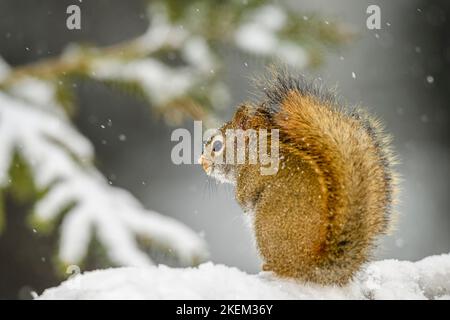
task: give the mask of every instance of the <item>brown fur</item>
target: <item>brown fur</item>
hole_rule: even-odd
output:
[[[221,127],[222,132],[229,128],[252,129],[280,129],[280,149],[281,161],[279,171],[274,175],[264,176],[260,174],[259,165],[223,165],[214,169],[227,175],[230,181],[236,183],[236,199],[247,213],[255,215],[253,222],[257,246],[264,263],[263,269],[272,271],[283,277],[290,277],[322,284],[333,284],[342,285],[348,282],[352,277],[369,258],[371,250],[378,236],[386,232],[391,220],[391,211],[396,183],[396,177],[392,170],[393,158],[388,139],[383,133],[379,121],[372,119],[359,110],[347,110],[339,106],[333,95],[307,82],[303,78],[295,79],[286,75],[277,75],[276,79],[266,86],[266,98],[256,106],[247,104],[239,108],[232,121]]]

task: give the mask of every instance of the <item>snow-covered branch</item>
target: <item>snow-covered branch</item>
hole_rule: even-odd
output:
[[[0,93],[0,188],[6,187],[10,183],[14,183],[8,175],[13,155],[16,151],[30,168],[35,183],[40,190],[50,189],[35,205],[35,221],[53,221],[68,205],[75,204],[63,219],[59,255],[60,259],[66,264],[79,263],[86,254],[88,246],[94,232],[100,241],[105,247],[112,262],[118,265],[126,265],[143,266],[152,264],[150,258],[138,248],[135,237],[143,237],[162,247],[172,251],[179,259],[181,264],[188,265],[194,264],[205,258],[206,252],[205,245],[201,237],[179,222],[143,208],[137,200],[126,191],[109,185],[107,180],[92,166],[93,149],[89,141],[73,128],[52,99],[55,89],[49,84],[38,80],[28,79],[26,84],[21,85],[19,90],[11,90],[16,96]]]
[[[221,47],[230,47],[269,60],[278,60],[293,67],[302,68],[320,62],[322,48],[329,46],[338,46],[349,38],[350,33],[343,30],[340,24],[301,15],[280,4],[268,4],[263,1],[251,1],[245,7],[235,3],[224,2],[217,4],[206,1],[170,3],[163,1],[152,1],[148,8],[149,25],[146,32],[136,38],[105,47],[70,45],[64,50],[62,55],[15,67],[5,76],[0,76],[0,89],[7,89],[17,82],[30,77],[54,81],[66,76],[79,75],[100,80],[127,82],[140,88],[153,107],[160,107],[174,106],[179,109],[184,109],[184,114],[195,118],[199,113],[190,113],[189,105],[191,100],[180,101],[181,98],[191,98],[204,112],[225,106],[228,102],[229,92],[220,78],[227,67],[221,64]],[[213,12],[217,17],[213,19],[208,15]],[[205,116],[204,120],[212,120]],[[0,74],[2,69],[0,62]],[[170,103],[176,101],[175,105]]]
[[[238,27],[235,34],[235,42],[237,47],[252,54],[260,56],[272,56],[277,58],[285,63],[294,67],[303,68],[307,66],[310,62],[310,58],[308,53],[303,46],[288,40],[282,40],[278,33],[286,26],[288,18],[286,13],[281,7],[273,5],[267,5],[254,10],[246,22]]]
[[[176,269],[163,266],[143,268],[123,268],[102,270],[84,273],[64,282],[58,287],[45,290],[39,299],[450,299],[450,254],[432,256],[417,262],[387,260],[370,263],[359,273],[352,283],[344,287],[326,287],[310,284],[301,284],[293,280],[279,279],[272,274],[263,272],[256,275],[247,274],[235,268],[209,263],[203,264],[196,268],[184,268]]]

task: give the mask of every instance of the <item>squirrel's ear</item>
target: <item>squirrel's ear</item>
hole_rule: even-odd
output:
[[[234,123],[240,128],[245,130],[247,126],[247,124],[250,118],[250,108],[246,105],[241,105],[236,111],[233,118],[232,122]]]

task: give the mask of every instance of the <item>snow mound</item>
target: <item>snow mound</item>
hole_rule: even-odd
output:
[[[286,279],[279,279],[271,273],[264,272],[254,275],[248,274],[235,268],[208,262],[194,268],[171,268],[162,265],[151,267],[130,267],[92,271],[69,279],[57,287],[45,290],[37,299],[450,299],[450,254],[429,257],[417,262],[387,260],[369,263],[356,277],[354,281],[345,287],[325,287],[312,284],[306,284]]]

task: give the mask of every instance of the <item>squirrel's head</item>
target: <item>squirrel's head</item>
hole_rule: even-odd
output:
[[[226,143],[227,139],[227,131],[239,129],[243,129],[248,119],[249,107],[243,105],[237,109],[232,120],[227,122],[218,129],[207,131],[210,133],[204,144],[203,152],[199,160],[199,162],[202,166],[205,172],[219,181],[235,184],[236,178],[235,180],[236,171],[236,164],[232,161],[227,161],[227,152],[229,160],[230,154],[233,150],[234,144]]]
[[[268,123],[267,116],[261,108],[257,108],[251,105],[242,105],[237,110],[231,120],[218,129],[212,130],[205,142],[203,152],[199,161],[206,173],[220,181],[235,184],[237,175],[241,166],[256,165],[252,161],[252,155],[257,155],[257,146],[254,142],[258,142],[258,134],[257,130],[261,128],[268,129]]]
[[[203,152],[199,160],[199,162],[202,166],[205,172],[209,175],[222,182],[235,183],[235,175],[236,167],[231,163],[227,163],[226,158],[226,137],[224,127],[228,125],[228,123],[219,129],[215,130],[211,136],[204,144]]]

